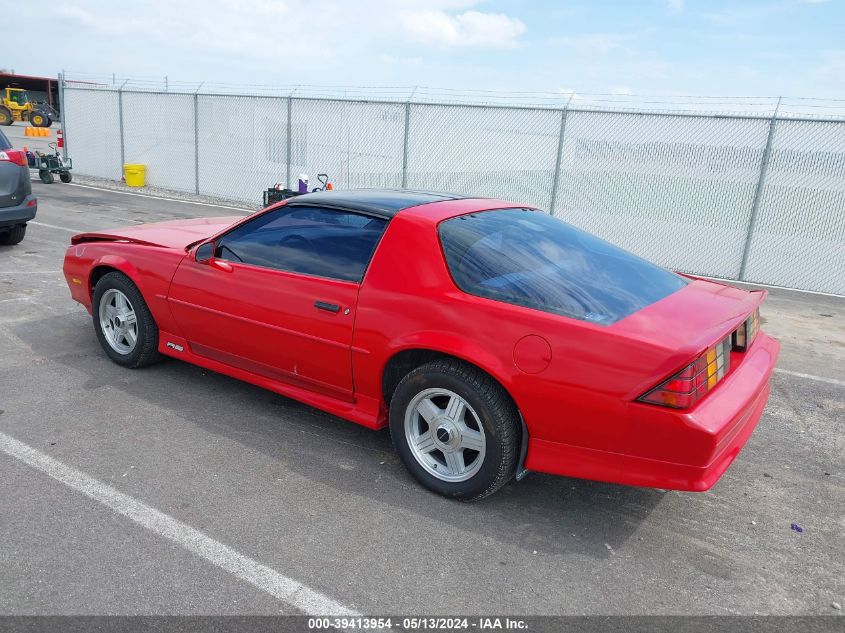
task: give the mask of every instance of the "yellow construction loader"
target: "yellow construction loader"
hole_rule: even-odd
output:
[[[31,101],[26,90],[18,88],[6,87],[0,95],[0,125],[10,125],[15,121],[29,122],[34,127],[50,127],[57,115],[55,111],[47,104],[39,104]]]

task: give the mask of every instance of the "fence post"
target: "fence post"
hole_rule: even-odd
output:
[[[200,192],[199,177],[199,143],[198,120],[198,88],[193,97],[194,119],[194,129],[195,179],[195,192],[198,196]]]
[[[782,97],[778,97],[777,103],[769,123],[767,139],[761,162],[760,172],[756,186],[753,199],[752,207],[746,232],[746,236],[738,279],[744,280],[754,228],[760,205],[765,184],[771,152],[773,138],[777,120],[778,111],[781,103]]]
[[[286,161],[287,165],[286,170],[286,187],[290,189],[292,188],[291,175],[292,153],[292,93],[287,99],[287,122],[286,145]]]
[[[63,143],[62,154],[63,160],[67,162],[68,155],[68,151],[67,147],[68,143],[67,138],[67,131],[65,115],[65,72],[63,69],[59,74],[59,92],[60,120]]]
[[[410,105],[410,101],[405,103],[404,122],[403,156],[402,171],[402,179],[401,186],[403,189],[408,187],[408,170],[409,148]]]
[[[126,80],[118,89],[119,124],[120,140],[120,170],[119,172],[122,177],[125,161],[125,151],[124,128],[123,96],[123,88],[128,80]]]
[[[572,99],[571,93],[568,101],[560,112],[560,116],[559,137],[556,155],[555,168],[550,199],[549,214],[554,215],[555,208],[557,201],[563,149],[565,137],[565,131],[566,121],[569,105]]]

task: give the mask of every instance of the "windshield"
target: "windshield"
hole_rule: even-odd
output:
[[[441,223],[439,232],[448,266],[455,282],[461,290],[471,294],[603,325],[609,325],[679,290],[688,283],[685,279],[542,212],[531,209],[502,209],[459,216]]]

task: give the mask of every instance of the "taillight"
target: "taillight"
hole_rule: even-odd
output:
[[[712,389],[727,373],[730,367],[730,355],[732,344],[732,337],[728,336],[716,345],[708,349],[688,366],[642,396],[638,400],[643,402],[681,409],[686,409],[691,407]]]
[[[4,151],[0,151],[0,161],[12,162],[21,166],[27,166],[27,159],[24,152],[17,150],[6,150]]]
[[[742,352],[747,350],[752,343],[759,329],[760,317],[759,308],[757,308],[733,334],[733,348],[737,351]]]

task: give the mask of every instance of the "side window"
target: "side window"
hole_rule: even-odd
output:
[[[360,282],[377,244],[387,225],[387,220],[356,213],[319,207],[301,206],[286,206],[264,214],[228,233],[218,241],[216,256],[221,259],[292,272],[347,281]]]

